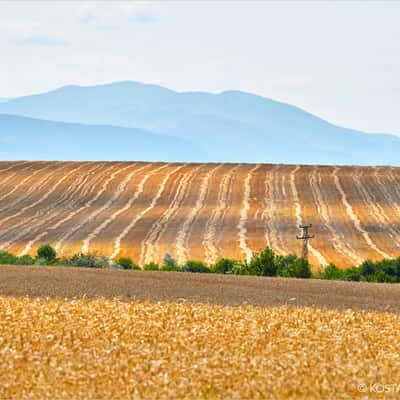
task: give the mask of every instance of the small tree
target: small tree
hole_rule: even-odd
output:
[[[82,267],[95,268],[106,268],[110,267],[111,263],[109,258],[105,257],[97,256],[93,254],[87,254],[80,253],[73,255],[70,259],[66,261],[66,265]]]
[[[18,257],[17,263],[21,265],[33,265],[35,260],[29,255],[24,255],[20,257]]]
[[[56,250],[49,244],[45,244],[47,245],[41,245],[37,250],[37,258],[47,260],[45,261],[49,263],[54,262],[57,256]]]
[[[182,271],[185,272],[204,273],[208,273],[212,271],[203,263],[199,261],[190,260],[185,263],[186,264],[182,267]]]
[[[121,266],[122,268],[127,270],[130,269],[141,269],[137,265],[133,263],[132,259],[129,257],[122,257],[118,259],[117,264]]]
[[[335,265],[331,263],[327,265],[326,265],[322,271],[318,272],[315,274],[315,278],[319,279],[336,280],[341,280],[345,279],[345,271],[340,269]]]
[[[277,275],[280,276],[284,276],[284,274],[287,268],[297,260],[299,258],[294,254],[289,254],[287,255],[277,255],[275,259],[275,261],[277,269]]]
[[[0,264],[17,264],[18,258],[14,255],[13,254],[3,250],[0,250]]]
[[[310,278],[312,274],[311,271],[311,267],[307,260],[303,258],[297,258],[293,263],[289,264],[283,272],[281,276],[285,277],[300,278]]]
[[[277,269],[275,261],[275,255],[272,249],[267,246],[261,253],[253,255],[248,265],[248,271],[250,275],[272,276],[276,276],[277,272]]]
[[[212,268],[212,272],[223,274],[232,273],[237,262],[235,260],[231,259],[222,258],[216,262]]]
[[[177,267],[178,265],[175,259],[168,253],[166,253],[163,260],[163,266],[172,267]]]
[[[150,271],[158,271],[159,269],[159,265],[153,262],[149,262],[151,263],[146,264],[143,266],[143,270]]]

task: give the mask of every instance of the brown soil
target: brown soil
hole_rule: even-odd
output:
[[[95,270],[80,268],[0,266],[0,295],[17,296],[71,298],[76,297],[119,297],[125,300],[178,301],[184,300],[195,302],[229,305],[249,304],[267,306],[293,305],[298,306],[312,306],[337,309],[352,308],[396,312],[400,312],[400,285],[330,281],[256,277],[252,276],[235,276],[164,272],[105,270]]]
[[[377,259],[400,256],[400,168],[380,167],[344,167],[278,165],[262,164],[256,169],[252,164],[197,164],[126,162],[37,162],[0,162],[0,248],[19,254],[35,254],[38,246],[47,243],[55,245],[60,256],[68,256],[81,251],[118,257],[129,256],[136,262],[161,262],[166,252],[179,259],[193,258],[210,262],[222,257],[244,259],[250,251],[259,252],[268,242],[277,253],[300,253],[301,243],[296,239],[298,220],[313,224],[312,232],[316,237],[310,242],[315,250],[310,252],[310,261],[316,269],[323,259],[343,267],[351,266],[365,259]]]

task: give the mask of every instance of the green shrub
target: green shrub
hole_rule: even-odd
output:
[[[35,261],[34,258],[29,255],[24,255],[22,256],[17,258],[17,263],[21,265],[33,265]]]
[[[343,269],[343,272],[344,280],[349,281],[360,281],[361,279],[360,269],[357,267],[350,267],[352,268]]]
[[[276,255],[275,260],[276,267],[278,276],[284,276],[286,270],[289,266],[297,261],[298,257],[294,254],[290,254],[288,255]]]
[[[315,278],[319,279],[334,280],[342,280],[346,279],[345,270],[339,269],[338,267],[331,263],[331,264],[326,265],[322,271],[315,274]]]
[[[48,263],[46,259],[44,258],[36,257],[34,263],[34,265],[47,265]]]
[[[359,266],[360,274],[365,278],[367,278],[374,275],[376,271],[376,263],[370,260],[366,260]]]
[[[88,255],[80,253],[74,255],[71,259],[66,262],[67,265],[73,266],[93,268],[105,268],[110,267],[111,263],[108,257],[102,257],[94,255]]]
[[[178,265],[175,259],[168,253],[166,253],[163,259],[163,266],[167,266],[174,267],[178,266]]]
[[[199,261],[190,260],[185,263],[186,264],[182,267],[182,271],[184,272],[203,273],[210,273],[211,271],[204,263]]]
[[[0,264],[17,264],[18,257],[17,257],[10,253],[6,251],[1,250],[0,253]]]
[[[222,258],[216,262],[212,268],[212,271],[216,273],[225,274],[229,274],[233,273],[234,268],[237,263],[237,261],[230,259]]]
[[[249,275],[270,276],[277,276],[277,267],[275,261],[275,255],[271,248],[267,246],[261,253],[257,254],[257,253],[253,255],[250,261],[247,265],[247,271]]]
[[[41,245],[37,250],[37,257],[38,259],[42,258],[46,260],[47,263],[51,263],[54,262],[57,256],[56,250],[50,245],[48,244],[44,244],[46,245]]]
[[[151,263],[146,264],[143,266],[143,270],[148,271],[158,271],[159,269],[159,265],[153,262],[149,262]]]
[[[126,270],[130,269],[134,269],[137,270],[141,268],[136,264],[134,264],[131,258],[127,257],[120,257],[116,263]]]
[[[282,273],[281,277],[300,278],[310,278],[312,274],[311,271],[311,267],[307,260],[303,258],[297,258],[294,262],[288,265]]]
[[[240,262],[238,262],[233,266],[232,270],[232,274],[239,275],[249,275],[249,271],[247,262],[245,260]]]
[[[399,267],[399,259],[384,259],[376,262],[369,260],[364,261],[359,267],[360,280],[364,281],[373,282],[383,282],[394,283],[400,280],[398,275]]]
[[[180,272],[182,271],[180,267],[177,265],[169,265],[163,264],[165,265],[161,266],[160,271],[173,271]]]

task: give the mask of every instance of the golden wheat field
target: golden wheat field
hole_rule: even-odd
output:
[[[282,307],[274,308],[249,306],[225,307],[200,304],[158,302],[124,302],[117,300],[95,299],[65,300],[0,297],[0,398],[105,399],[139,398],[143,399],[258,398],[345,398],[369,395],[374,398],[383,390],[394,398],[400,391],[400,315],[386,313]]]
[[[97,253],[113,257],[130,256],[137,263],[160,262],[167,251],[181,263],[190,258],[213,263],[218,257],[248,258],[267,244],[278,253],[300,252],[300,243],[296,239],[299,223],[312,223],[316,237],[310,244],[310,260],[315,267],[330,262],[343,266],[356,264],[367,258],[376,259],[399,256],[400,252],[400,169],[389,167],[344,167],[258,164],[203,164],[120,162],[0,162],[0,247],[20,255],[34,253],[39,244],[52,243],[60,255],[69,256],[76,252]]]

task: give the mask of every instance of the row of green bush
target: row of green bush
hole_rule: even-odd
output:
[[[141,267],[133,262],[131,258],[123,257],[114,262],[107,257],[93,255],[77,254],[69,258],[58,258],[55,250],[50,244],[39,246],[36,256],[25,255],[19,257],[5,251],[0,251],[0,264],[31,265],[58,265],[97,268],[110,268],[131,270],[164,271],[169,271],[203,273],[212,273],[246,275],[271,276],[355,281],[384,282],[396,283],[400,281],[400,257],[396,259],[385,259],[378,261],[372,261],[368,260],[356,267],[341,269],[332,264],[325,266],[322,270],[312,273],[310,264],[304,259],[293,254],[285,255],[277,255],[268,247],[259,253],[254,254],[249,262],[223,258],[219,260],[213,265],[209,266],[199,261],[189,260],[183,265],[178,265],[171,255],[166,254],[161,265],[151,262]]]

